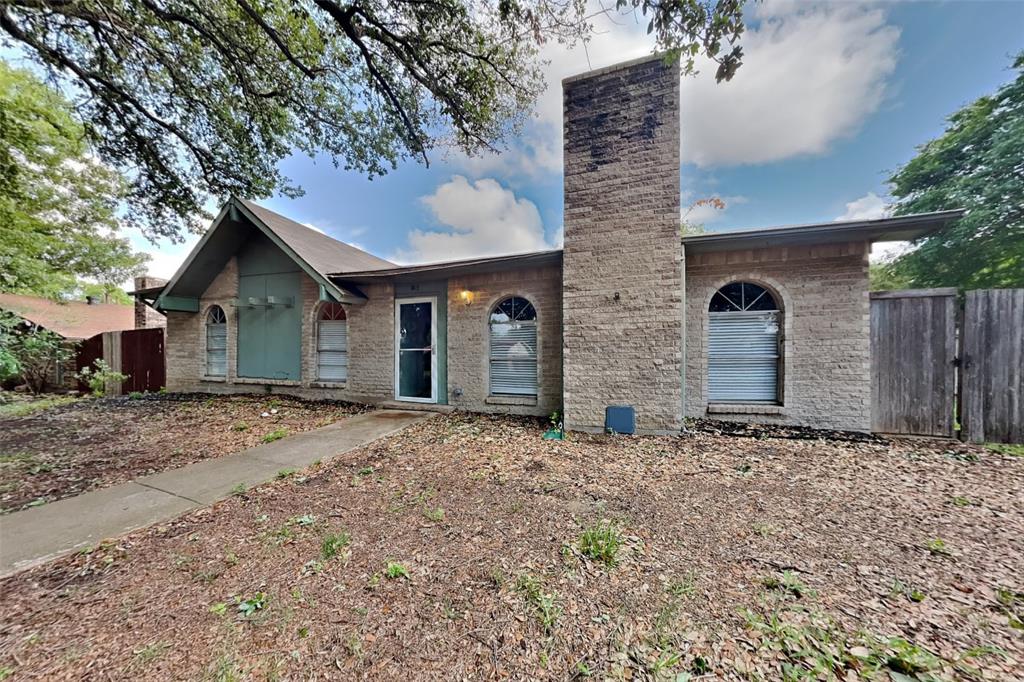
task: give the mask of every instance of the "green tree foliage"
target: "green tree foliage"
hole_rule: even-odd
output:
[[[537,48],[546,41],[585,41],[591,30],[585,0],[10,0],[0,5],[0,35],[76,92],[75,108],[91,144],[103,162],[132,174],[127,196],[130,213],[150,235],[175,238],[200,226],[208,199],[235,195],[252,198],[301,192],[278,171],[277,162],[291,153],[325,154],[336,164],[374,176],[385,173],[404,158],[427,160],[432,149],[442,145],[473,153],[496,147],[523,123],[543,86]],[[609,11],[647,17],[658,44],[690,71],[700,54],[718,63],[717,79],[730,79],[741,63],[742,0],[619,0]]]
[[[1015,60],[1016,78],[992,95],[979,98],[951,116],[945,134],[921,147],[918,155],[891,177],[892,195],[898,199],[895,209],[896,215],[956,208],[969,209],[964,218],[935,235],[922,239],[915,249],[885,266],[885,277],[904,286],[921,287],[954,286],[966,289],[1010,287],[1024,287],[1024,55],[1022,51]]]
[[[0,61],[0,290],[54,297],[72,294],[83,284],[79,278],[87,278],[109,288],[119,284],[141,268],[147,257],[133,252],[127,241],[112,235],[118,226],[115,212],[122,188],[120,177],[88,156],[83,128],[73,117],[69,104],[60,95],[26,71],[13,68]]]
[[[63,338],[49,330],[26,325],[9,313],[0,311],[0,379],[6,379],[12,376],[19,376],[24,379],[30,390],[37,394],[45,390],[48,378],[58,364],[62,363],[71,356],[72,350]]]

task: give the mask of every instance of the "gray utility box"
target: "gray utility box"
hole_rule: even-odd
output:
[[[635,411],[633,406],[629,405],[612,405],[606,407],[605,428],[606,431],[623,434],[635,434]]]

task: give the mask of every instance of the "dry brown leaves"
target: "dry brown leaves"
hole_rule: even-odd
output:
[[[897,679],[902,663],[923,663],[937,679],[1010,679],[1020,676],[1024,647],[1012,619],[1020,618],[1024,548],[1024,460],[941,441],[847,442],[738,437],[702,432],[681,439],[577,436],[563,442],[541,440],[542,424],[529,420],[452,415],[433,419],[311,470],[182,518],[1,581],[0,666],[25,679],[199,679],[204,678],[373,679],[675,679],[677,675],[779,680],[787,666],[814,677]],[[612,568],[583,556],[577,543],[581,530],[605,519],[621,528],[623,546]],[[320,547],[326,535],[351,535],[340,557],[323,560]],[[792,642],[814,643],[815,657],[799,657]],[[389,562],[406,566],[410,578],[385,576]],[[245,617],[239,602],[264,606]],[[832,670],[811,668],[834,654]]]
[[[365,409],[348,403],[306,401],[280,396],[233,396],[211,397],[207,395],[157,394],[142,398],[90,399],[48,409],[24,417],[0,419],[0,514],[75,495],[92,489],[130,481],[136,477],[243,450],[260,444],[266,434],[282,428],[290,434],[316,428]]]

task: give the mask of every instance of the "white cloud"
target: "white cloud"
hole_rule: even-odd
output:
[[[865,195],[846,204],[846,210],[844,214],[836,218],[837,221],[864,220],[883,218],[888,216],[889,212],[885,201],[873,192],[870,192]]]
[[[327,232],[323,229],[310,222],[305,222],[301,224],[318,232],[322,234],[327,234]]]
[[[752,6],[748,29],[742,39],[745,62],[731,82],[715,83],[715,66],[706,60],[698,63],[699,75],[683,79],[681,87],[682,160],[704,167],[767,163],[797,156],[826,153],[832,143],[852,134],[880,105],[897,61],[900,30],[887,23],[886,11],[877,6],[848,3],[800,3],[770,1]],[[552,42],[542,50],[541,57],[549,61],[544,70],[548,86],[536,104],[536,118],[504,154],[471,158],[456,154],[450,161],[474,176],[491,174],[529,176],[561,171],[562,97],[561,78],[652,53],[654,42],[645,32],[646,23],[618,14],[594,18],[595,35],[588,45],[570,49]]]
[[[471,182],[466,177],[457,175],[448,182],[438,186],[434,193],[420,199],[444,229],[436,231],[414,230],[408,234],[408,248],[402,250],[392,258],[399,262],[429,262],[481,256],[528,252],[553,248],[545,239],[543,223],[536,205],[528,199],[520,198],[490,177]]]
[[[855,132],[861,123],[878,108],[885,92],[886,80],[895,70],[900,29],[887,24],[885,11],[876,7],[844,3],[810,5],[769,2],[755,7],[754,17],[761,24],[743,35],[744,63],[731,82],[716,84],[709,68],[697,78],[684,80],[681,94],[682,144],[684,160],[703,166],[767,163],[797,156],[824,153],[834,141]]]

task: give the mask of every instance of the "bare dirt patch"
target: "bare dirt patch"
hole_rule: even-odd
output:
[[[38,410],[24,416],[0,417],[0,514],[79,494],[85,491],[129,481],[140,476],[257,446],[266,439],[313,429],[366,409],[349,403],[304,401],[282,396],[224,396],[160,394],[140,398],[88,399]]]
[[[680,439],[578,436],[563,442],[541,440],[542,424],[528,420],[453,415],[434,419],[343,456],[176,520],[0,581],[0,666],[23,678],[58,679],[585,679],[992,679],[1012,679],[1021,672],[1024,544],[1024,460],[967,446],[933,441],[846,441],[728,436],[706,431]]]

